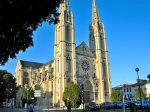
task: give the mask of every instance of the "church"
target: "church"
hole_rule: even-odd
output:
[[[78,46],[76,46],[74,33],[75,31],[74,25],[73,14],[70,10],[68,0],[64,0],[64,3],[60,4],[60,11],[59,20],[58,24],[56,24],[55,28],[54,59],[46,63],[34,62],[22,60],[18,60],[15,71],[14,75],[16,79],[17,85],[23,86],[26,84],[29,86],[33,87],[34,91],[39,89],[41,93],[41,97],[39,97],[39,101],[42,105],[51,106],[57,105],[62,106],[64,105],[63,100],[63,93],[66,86],[69,81],[73,81],[75,83],[79,85],[84,83],[84,87],[85,93],[84,91],[85,102],[96,101],[94,102],[100,103],[105,101],[109,101],[111,90],[111,85],[110,72],[108,54],[106,39],[104,28],[104,24],[100,22],[100,18],[98,12],[96,4],[96,0],[93,0],[92,9],[91,23],[89,29],[89,48],[85,42],[83,42]],[[20,96],[21,90],[19,91],[16,97],[16,101],[20,101]]]

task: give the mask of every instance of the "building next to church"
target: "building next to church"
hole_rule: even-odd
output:
[[[111,90],[110,70],[109,67],[108,53],[105,33],[104,28],[104,24],[100,20],[95,0],[93,0],[92,9],[92,21],[89,28],[89,48],[85,42],[83,42],[78,46],[76,46],[75,41],[75,36],[74,34],[75,30],[74,25],[73,14],[70,10],[68,3],[68,0],[64,0],[64,2],[60,6],[60,14],[59,19],[60,19],[59,23],[55,25],[55,34],[54,55],[54,59],[46,63],[33,62],[21,60],[18,61],[15,71],[15,77],[18,85],[24,86],[26,84],[33,87],[34,90],[36,87],[40,87],[42,97],[40,98],[40,102],[44,105],[52,106],[56,104],[60,106],[64,105],[62,97],[65,88],[68,82],[72,81],[79,85],[84,83],[84,90],[85,90],[84,94],[86,101],[84,102],[95,101],[99,103],[105,101],[109,101]],[[19,94],[17,94],[17,101],[21,100]]]
[[[146,99],[150,99],[150,82],[146,80],[142,79],[141,80],[140,78],[138,83],[138,78],[136,83],[127,84],[129,83],[123,84],[121,84],[117,86],[112,88],[112,90],[116,90],[120,91],[120,94],[121,92],[124,98],[124,100],[136,100],[135,97],[135,95],[138,88],[139,90],[139,86],[145,96]]]

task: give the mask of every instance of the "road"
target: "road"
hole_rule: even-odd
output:
[[[0,112],[27,112],[27,110],[25,109],[18,109],[4,108],[0,108]],[[34,110],[34,112],[67,112],[67,110]],[[98,111],[93,111],[96,112],[122,112],[122,110],[100,110]],[[84,110],[79,109],[77,110],[73,110],[72,108],[71,112],[84,112],[82,111]],[[90,111],[84,111],[85,112],[92,112]],[[130,111],[125,111],[128,112]]]
[[[26,109],[11,109],[11,108],[0,108],[0,112],[27,112],[27,110]],[[67,110],[34,110],[34,112],[67,112]],[[99,110],[99,111],[94,111],[94,112],[123,112],[122,109],[112,109],[112,110]],[[71,110],[71,112],[83,112],[83,110],[79,109],[78,110]],[[150,112],[145,110],[145,111],[138,110],[137,112]],[[126,109],[126,111],[125,112],[130,112],[130,110],[129,109]],[[93,112],[93,111],[84,111],[84,112]],[[136,111],[135,112],[136,112]]]
[[[24,111],[14,109],[6,108],[0,108],[0,112],[22,112]]]

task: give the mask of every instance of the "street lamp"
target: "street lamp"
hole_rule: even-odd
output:
[[[27,112],[28,112],[28,87],[26,83],[25,87],[27,90]]]
[[[147,78],[149,79],[148,82],[150,82],[150,74],[148,74]]]
[[[125,94],[124,93],[125,83],[123,86],[123,109],[122,107],[123,111],[124,112],[125,112],[125,107],[124,96]]]
[[[150,89],[150,74],[148,74],[147,78],[149,79],[148,82],[149,87]],[[150,97],[150,93],[148,92],[148,99]],[[149,91],[149,89],[147,90]]]
[[[135,71],[137,72],[138,82],[139,90],[140,98],[141,106],[140,104],[141,108],[142,110],[142,105],[141,94],[141,90],[140,85],[138,71],[139,73],[139,68],[136,68]]]

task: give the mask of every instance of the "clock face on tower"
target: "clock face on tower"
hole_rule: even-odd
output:
[[[82,69],[85,71],[87,71],[89,68],[89,62],[87,60],[83,60],[81,64]]]

